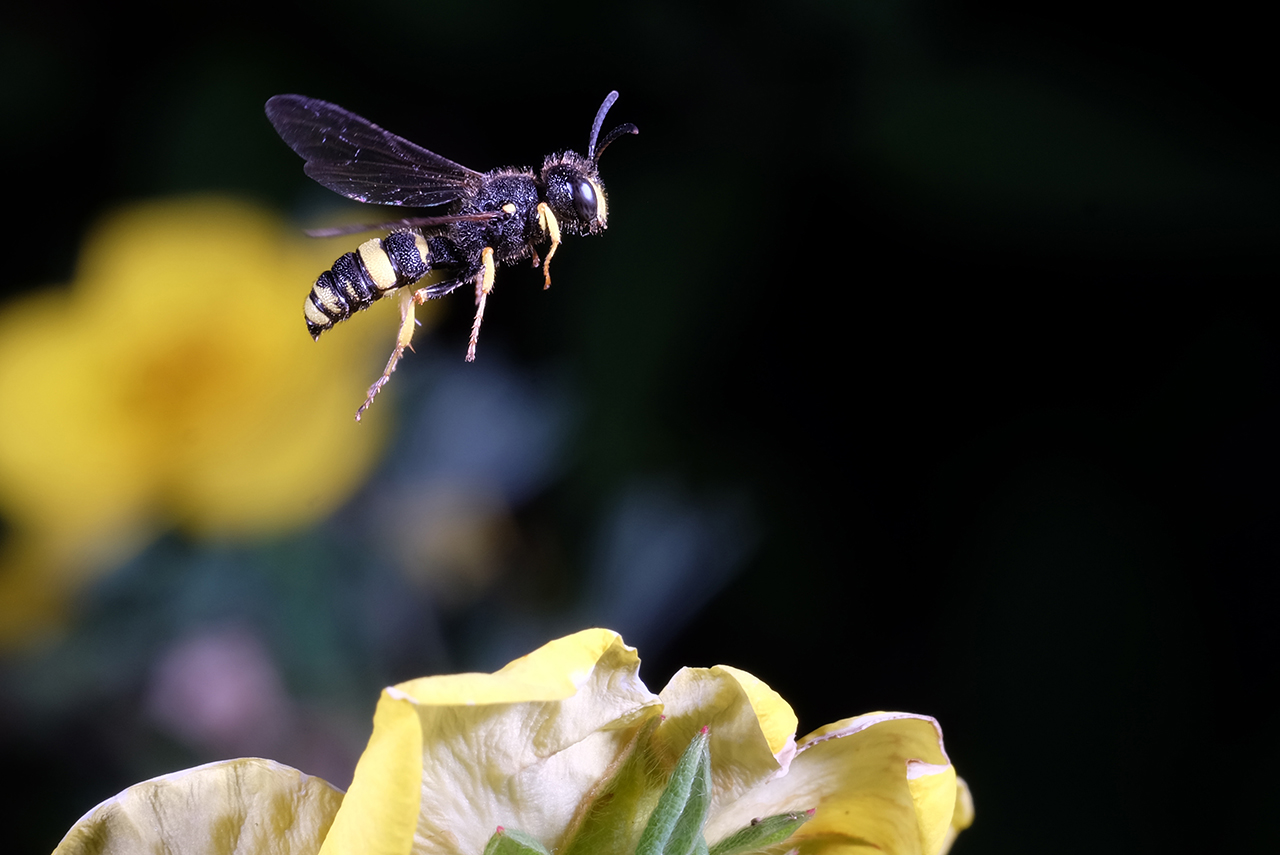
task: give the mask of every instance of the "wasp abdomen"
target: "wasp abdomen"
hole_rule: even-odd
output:
[[[317,340],[321,333],[352,314],[366,308],[386,294],[421,279],[430,269],[430,254],[426,238],[416,232],[395,232],[383,238],[366,241],[354,252],[343,255],[326,271],[319,276],[304,303],[304,315],[309,333]]]

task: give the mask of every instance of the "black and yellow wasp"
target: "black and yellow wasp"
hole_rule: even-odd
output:
[[[266,115],[283,140],[305,160],[304,172],[318,183],[350,199],[373,204],[417,207],[450,206],[444,215],[408,218],[388,223],[311,231],[312,236],[330,236],[391,228],[387,237],[366,241],[319,276],[304,303],[304,319],[313,338],[382,297],[400,290],[401,323],[395,347],[381,377],[371,386],[355,417],[359,420],[395,368],[415,332],[415,305],[446,294],[467,283],[474,283],[477,307],[465,360],[473,361],[487,298],[493,288],[496,265],[531,257],[536,267],[540,261],[535,245],[550,244],[542,263],[546,288],[550,287],[549,264],[565,234],[595,234],[606,229],[607,201],[598,173],[598,161],[604,149],[620,135],[639,132],[632,123],[621,124],[597,141],[606,114],[619,95],[615,90],[606,97],[592,123],[586,157],[569,150],[546,157],[540,170],[507,167],[480,174],[404,139],[334,104],[297,95],[275,95],[266,104]],[[420,290],[410,287],[433,270],[440,276]]]

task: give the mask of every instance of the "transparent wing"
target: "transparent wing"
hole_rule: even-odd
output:
[[[445,296],[465,283],[469,282],[469,278],[451,278],[430,285],[420,290],[426,292],[427,299],[436,299]]]
[[[311,229],[305,230],[308,237],[325,238],[375,231],[388,231],[415,228],[433,228],[461,222],[481,222],[506,216],[505,212],[498,211],[434,217],[416,217],[375,224],[353,224],[342,226]]]
[[[331,103],[298,95],[277,95],[266,103],[267,117],[284,141],[305,160],[304,170],[307,175],[329,189],[354,200],[376,204],[424,207],[445,204],[458,198],[466,188],[480,182],[480,174],[387,131],[359,116]]]

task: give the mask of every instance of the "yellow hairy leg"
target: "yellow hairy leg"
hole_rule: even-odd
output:
[[[469,341],[469,345],[466,357],[467,362],[474,362],[477,343],[488,294],[492,291],[495,277],[495,268],[493,258],[493,248],[485,247],[482,253],[482,268],[476,279],[476,293],[477,309]]]
[[[368,390],[366,399],[357,411],[355,418],[358,422],[383,386],[388,382],[406,348],[411,349],[411,342],[417,323],[415,315],[415,304],[421,302],[415,293],[405,287],[400,295],[400,310],[402,318],[395,346],[382,375]]]

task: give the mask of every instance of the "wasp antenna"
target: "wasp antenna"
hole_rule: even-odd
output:
[[[606,147],[615,140],[621,136],[628,134],[639,134],[638,128],[632,123],[626,123],[615,128],[606,135],[595,151],[592,161],[597,163]]]
[[[615,89],[609,93],[604,100],[595,117],[591,131],[587,155],[589,159],[596,160],[596,143],[599,132],[606,114],[611,107],[620,95]]]

